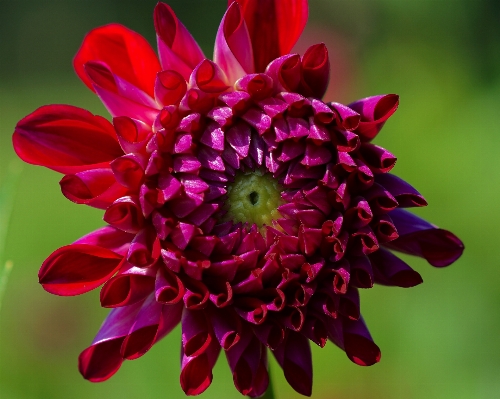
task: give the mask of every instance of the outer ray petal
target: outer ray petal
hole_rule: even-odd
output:
[[[85,72],[84,65],[90,61],[98,61],[106,63],[112,72],[150,95],[154,96],[154,86],[156,75],[161,69],[157,56],[147,41],[139,34],[119,24],[110,24],[91,31],[86,35],[82,44],[73,61],[75,71],[82,81],[93,91],[92,82]]]
[[[62,247],[52,253],[43,263],[38,275],[40,282],[45,290],[53,294],[65,296],[71,296],[85,293],[99,286],[109,279],[119,268],[123,257],[108,249],[94,245],[76,244],[66,246]]]
[[[118,371],[124,359],[121,355],[120,350],[123,341],[127,335],[136,318],[137,314],[141,308],[142,302],[132,305],[111,310],[99,331],[92,344],[81,353],[78,360],[78,365],[80,372],[84,378],[93,382],[99,382],[107,380]]]
[[[306,24],[308,16],[308,4],[307,0],[235,0],[240,4],[245,21],[248,28],[252,44],[255,61],[255,71],[260,73],[264,71],[268,63],[282,55],[288,54],[300,36]],[[228,0],[228,6],[230,6],[234,0]]]
[[[170,6],[159,1],[154,11],[154,22],[157,35],[158,47],[161,62],[163,70],[173,70],[179,73],[187,80],[195,66],[205,58],[204,54],[194,39],[182,23],[178,19]]]
[[[246,74],[254,73],[254,62],[253,58],[252,45],[249,34],[238,3],[234,2],[228,8],[220,24],[217,34],[214,49],[214,62],[222,68],[231,84]]]
[[[83,109],[67,105],[48,105],[39,108],[17,123],[13,137],[13,144],[16,152],[20,158],[29,163],[43,166],[62,173],[75,173],[92,169],[107,167],[112,160],[124,154],[119,146],[116,135],[112,126],[108,121]]]
[[[400,209],[395,209],[389,213],[399,234],[399,238],[384,245],[392,249],[405,253],[425,258],[432,266],[439,267],[448,266],[459,258],[464,250],[464,246],[460,239],[452,233],[446,230],[441,229],[436,226],[431,224],[415,215],[407,211]]]

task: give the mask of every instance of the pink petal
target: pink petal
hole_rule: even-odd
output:
[[[191,72],[198,63],[205,58],[202,51],[194,39],[182,23],[178,19],[169,5],[159,2],[154,11],[154,22],[157,35],[159,55],[163,70],[173,70],[181,74],[187,81]]]
[[[228,79],[226,73],[221,67],[221,66],[209,60],[205,59],[198,64],[193,71],[189,79],[190,87],[194,87],[199,89],[205,93],[220,93],[224,91],[228,88]]]
[[[228,79],[228,82],[233,83],[243,76],[254,72],[254,65],[252,45],[246,24],[243,18],[239,4],[236,2],[230,4],[220,24],[217,34],[214,49],[214,62],[223,69]]]

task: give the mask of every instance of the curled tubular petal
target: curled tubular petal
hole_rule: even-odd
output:
[[[163,106],[178,104],[186,92],[187,88],[187,84],[185,80],[177,71],[167,70],[158,73],[155,85],[155,99]]]
[[[134,322],[137,314],[142,306],[141,302],[130,306],[122,307],[111,310],[99,331],[92,344],[81,353],[78,360],[78,367],[80,372],[85,379],[94,382],[98,382],[105,381],[118,371],[124,359],[121,355],[120,351],[123,341]]]
[[[310,47],[306,52],[302,58],[302,75],[301,94],[307,97],[314,97],[320,99],[322,98],[328,86],[330,71],[330,66],[327,49],[325,45],[322,43]]]
[[[127,194],[128,190],[117,182],[111,169],[94,169],[77,173],[73,175],[67,175],[63,177],[60,182],[61,190],[64,196],[70,200],[78,204],[84,204],[101,209],[105,209],[117,199]]]
[[[389,117],[397,110],[399,103],[399,96],[394,94],[390,94],[386,95],[383,95],[365,98],[349,104],[349,107],[361,115],[361,120],[355,131],[363,141],[370,141],[378,134]]]
[[[155,280],[155,270],[152,268],[139,268],[128,263],[124,262],[117,274],[107,281],[102,288],[100,294],[100,298],[101,306],[110,308],[126,306],[136,303],[145,299],[150,294],[153,289]]]

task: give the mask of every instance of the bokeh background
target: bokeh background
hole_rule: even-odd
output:
[[[499,245],[500,197],[500,2],[495,0],[310,0],[310,20],[298,48],[302,53],[307,45],[324,40],[330,51],[332,74],[327,99],[346,103],[365,96],[386,93],[399,93],[402,104],[375,141],[399,157],[393,172],[412,183],[428,200],[430,207],[418,210],[418,214],[461,236],[467,248],[462,258],[450,268],[437,271],[419,259],[407,259],[422,275],[425,283],[412,289],[378,287],[361,293],[363,314],[383,354],[381,363],[366,369],[353,364],[331,343],[322,350],[314,348],[314,398],[355,399],[500,398],[500,276],[497,250]],[[107,311],[99,307],[98,290],[81,297],[61,298],[49,295],[37,283],[37,270],[44,259],[55,249],[102,225],[102,212],[70,203],[59,193],[59,174],[26,164],[21,174],[6,244],[6,258],[14,262],[0,314],[0,399],[134,398],[184,398],[179,385],[179,332],[178,328],[138,361],[126,362],[111,380],[96,385],[83,380],[77,371],[77,356],[91,341]],[[11,137],[16,121],[45,103],[68,103],[107,115],[99,101],[78,79],[72,70],[71,61],[86,31],[109,22],[119,22],[143,34],[154,44],[152,17],[155,0],[0,0],[0,185],[16,157],[11,147]],[[171,0],[170,4],[210,57],[215,34],[226,5],[224,0]],[[214,382],[202,398],[239,398],[226,363],[222,357],[214,370]],[[300,397],[287,385],[274,359],[271,365],[277,399]]]

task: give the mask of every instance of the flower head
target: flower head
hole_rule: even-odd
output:
[[[103,209],[107,225],[52,253],[41,266],[38,279],[47,292],[59,295],[79,295],[101,286],[101,306],[112,309],[93,342],[79,357],[79,370],[86,379],[96,382],[110,378],[125,360],[139,358],[178,324],[182,326],[181,387],[189,396],[203,392],[212,382],[212,369],[221,351],[226,355],[237,388],[242,394],[257,397],[266,391],[269,379],[267,368],[268,349],[275,356],[291,386],[301,394],[311,395],[312,383],[311,341],[322,347],[330,340],[358,365],[372,365],[380,360],[380,350],[372,339],[361,316],[358,288],[371,288],[375,283],[409,288],[422,282],[420,275],[390,251],[398,251],[422,257],[434,266],[443,267],[457,260],[464,248],[455,235],[428,223],[402,208],[427,205],[425,199],[410,185],[389,172],[397,161],[394,155],[371,142],[398,107],[399,96],[392,94],[366,98],[348,105],[321,101],[329,80],[328,52],[324,44],[312,45],[303,55],[289,54],[307,20],[307,0],[230,0],[216,36],[213,60],[208,59],[168,5],[159,2],[154,12],[159,59],[144,38],[119,24],[108,25],[89,32],[74,60],[75,71],[85,84],[98,95],[113,117],[113,124],[82,109],[66,105],[50,105],[39,108],[18,123],[13,138],[16,153],[28,163],[41,165],[65,174],[60,183],[63,194],[73,202]]]

